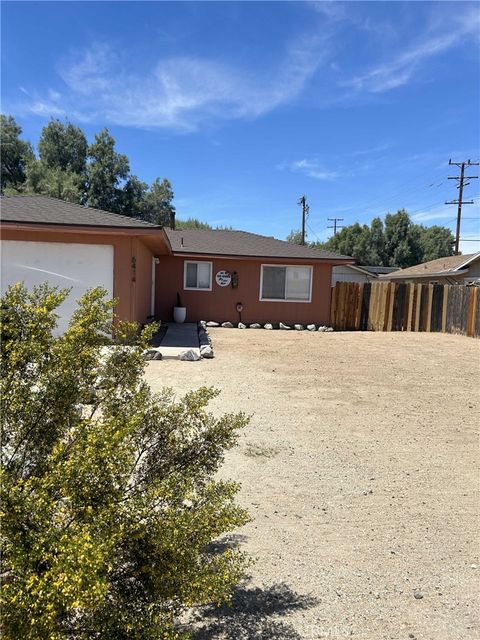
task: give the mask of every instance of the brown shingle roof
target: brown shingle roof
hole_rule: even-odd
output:
[[[381,276],[379,278],[388,279],[429,276],[434,274],[437,275],[445,274],[447,276],[466,266],[476,258],[480,259],[480,252],[475,254],[458,255],[439,258],[434,260],[396,271],[390,274]]]
[[[199,230],[195,229],[183,230],[176,230],[164,229],[170,243],[173,253],[182,254],[214,255],[248,257],[277,258],[283,259],[354,260],[348,257],[306,246],[293,244],[273,238],[242,231],[220,230]]]
[[[46,196],[40,195],[20,195],[16,196],[2,196],[0,200],[0,220],[6,222],[63,225],[73,225],[103,227],[143,228],[161,229],[161,227],[138,219],[101,210],[82,206]]]

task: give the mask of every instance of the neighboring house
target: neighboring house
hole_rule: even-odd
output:
[[[80,206],[44,196],[11,196],[1,198],[2,293],[10,283],[22,281],[29,287],[47,281],[53,285],[72,288],[70,299],[62,307],[59,328],[64,329],[79,296],[93,286],[101,285],[118,300],[118,317],[143,323],[153,317],[159,320],[170,320],[178,292],[187,310],[187,321],[210,320],[238,322],[237,305],[242,304],[242,320],[246,322],[328,323],[330,310],[330,287],[333,267],[354,262],[351,258],[242,231],[170,230],[136,219]]]
[[[332,287],[338,282],[369,282],[377,280],[379,274],[388,273],[398,270],[395,267],[360,266],[352,264],[333,267],[332,274]]]
[[[397,282],[410,282],[427,283],[450,284],[468,284],[480,279],[480,252],[474,254],[449,256],[441,258],[383,275],[378,278],[381,280],[389,280]]]

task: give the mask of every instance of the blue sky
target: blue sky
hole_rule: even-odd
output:
[[[147,182],[166,175],[174,186],[178,215],[283,238],[300,224],[299,196],[306,194],[309,203],[308,240],[330,236],[328,217],[343,217],[343,223],[368,222],[375,216],[405,207],[419,223],[455,226],[456,208],[442,203],[457,196],[454,181],[446,178],[457,173],[447,160],[479,160],[480,123],[480,4],[468,2],[2,2],[2,111],[14,115],[32,143],[50,117],[65,117],[82,127],[90,138],[106,125],[117,141],[117,149],[130,157],[132,171]],[[464,207],[463,239],[480,238],[480,180],[473,180],[464,193],[476,203]],[[464,253],[480,250],[480,243],[463,242]]]

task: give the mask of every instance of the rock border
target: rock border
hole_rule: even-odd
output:
[[[208,343],[210,347],[212,346],[210,337],[208,335],[207,328],[211,327],[216,328],[237,328],[242,330],[247,329],[283,330],[306,331],[312,332],[316,331],[323,332],[333,332],[334,328],[327,325],[317,325],[313,323],[307,324],[308,325],[296,324],[291,325],[282,322],[274,323],[264,323],[266,324],[255,323],[247,324],[239,321],[237,324],[227,321],[221,323],[212,320],[208,321],[203,320],[198,322],[199,330],[199,336],[201,330],[207,334],[209,342]]]
[[[201,358],[210,359],[214,358],[214,354],[213,350],[212,341],[207,329],[207,327],[216,327],[221,326],[217,323],[212,321],[208,322],[204,321],[199,321],[197,324],[199,343],[200,350],[200,354]]]

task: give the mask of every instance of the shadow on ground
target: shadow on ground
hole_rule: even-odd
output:
[[[302,640],[300,636],[291,624],[280,619],[295,611],[310,608],[318,603],[317,599],[308,595],[302,595],[290,589],[286,584],[282,583],[265,588],[242,586],[236,587],[230,606],[223,605],[219,607],[205,607],[197,612],[195,627],[198,629],[192,634],[192,640],[212,640],[216,639],[233,640]]]

